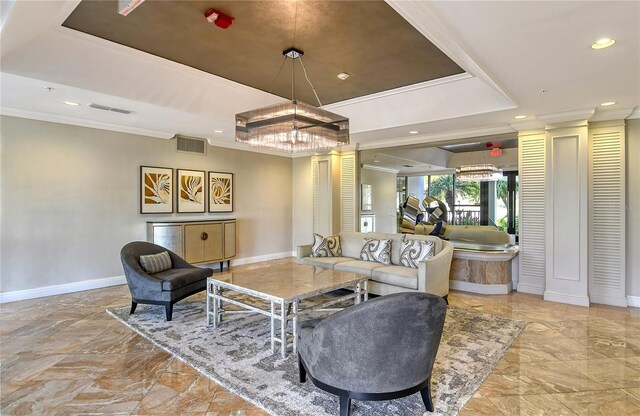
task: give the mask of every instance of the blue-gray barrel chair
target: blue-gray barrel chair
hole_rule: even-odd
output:
[[[434,411],[430,388],[432,370],[443,330],[447,306],[442,297],[425,293],[400,293],[380,297],[343,310],[322,320],[303,321],[299,325],[298,353],[300,382],[304,383],[307,377],[319,388],[340,397],[340,416],[348,416],[352,399],[366,401],[389,400],[410,395],[419,391],[428,411]]]
[[[135,310],[138,303],[147,304],[164,305],[166,321],[172,321],[173,304],[189,296],[204,290],[206,286],[207,278],[212,275],[213,270],[209,268],[201,268],[193,266],[171,251],[161,246],[147,242],[137,241],[129,243],[122,248],[120,255],[126,279],[132,298],[131,315]],[[171,259],[171,268],[154,274],[149,274],[144,271],[140,263],[140,256],[160,253],[167,251]]]

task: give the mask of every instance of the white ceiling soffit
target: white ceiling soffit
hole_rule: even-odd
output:
[[[363,148],[394,146],[448,138],[472,137],[514,131],[514,115],[525,114],[528,125],[542,125],[535,115],[561,113],[578,109],[595,108],[604,101],[617,101],[620,108],[635,108],[640,101],[640,2],[559,1],[555,2],[453,2],[389,1],[390,5],[455,61],[466,70],[467,74],[408,87],[334,104],[328,107],[351,118],[352,142]],[[216,126],[223,126],[224,133],[214,142],[229,146],[235,145],[233,131],[235,113],[278,102],[281,98],[145,53],[59,26],[79,2],[79,0],[45,2],[17,1],[12,7],[1,36],[2,71],[32,79],[34,88],[40,80],[83,91],[85,100],[99,102],[98,97],[111,97],[115,101],[100,103],[133,110],[138,116],[136,127],[166,133],[178,132],[199,137],[211,137]],[[24,100],[20,91],[2,95],[2,106],[26,111],[51,112],[51,116],[67,117],[68,109],[54,105],[59,102],[39,103],[56,97],[42,95],[31,101]],[[590,49],[590,43],[605,36],[619,40],[614,47],[599,51]],[[130,123],[135,119],[128,119],[109,123]],[[418,130],[418,135],[408,135],[409,130]],[[126,105],[118,104],[117,99],[125,100]]]
[[[207,118],[213,126],[221,123],[232,127],[236,113],[282,101],[279,97],[142,52],[62,27],[60,23],[78,4],[78,0],[63,2],[17,2],[3,34],[2,71],[84,90],[89,100],[92,92],[108,95],[149,105]],[[503,93],[479,78],[463,74],[442,80],[402,88],[327,106],[336,109],[351,119],[351,130],[354,134],[410,124],[488,112],[515,107]],[[207,138],[215,127],[205,127],[200,130],[192,124],[181,123],[180,119],[173,119],[171,131],[187,132]],[[164,123],[150,114],[145,127],[156,129]],[[30,21],[35,16],[55,16],[54,22]],[[233,134],[227,126],[222,140],[233,143]],[[19,107],[6,96],[3,106]],[[12,39],[11,48],[4,49],[5,38]],[[59,114],[58,110],[52,105],[48,110]],[[462,64],[469,64],[470,60],[464,58]],[[451,42],[445,38],[439,44]],[[354,144],[360,140],[354,136]]]

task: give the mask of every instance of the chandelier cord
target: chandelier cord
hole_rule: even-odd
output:
[[[319,107],[322,107],[322,104],[319,98],[315,88],[309,79],[307,75],[307,73],[306,68],[304,64],[301,55],[298,59],[300,60],[301,65],[303,69],[304,75],[312,90],[319,104]]]
[[[285,56],[279,69],[276,75],[271,84],[272,86],[270,90],[269,89],[269,94],[273,94],[273,91],[275,87],[277,79],[278,79],[281,73],[285,63],[287,59],[287,57]]]

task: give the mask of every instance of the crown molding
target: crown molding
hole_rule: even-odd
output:
[[[582,109],[553,113],[538,115],[536,118],[547,125],[551,125],[559,123],[571,122],[580,121],[580,122],[589,120],[593,117],[595,110],[594,108],[588,108]]]
[[[330,110],[332,111],[346,106],[394,95],[401,94],[412,91],[419,90],[471,78],[473,76],[467,73],[463,73],[446,77],[401,87],[368,95],[342,101],[322,106],[323,109]]]
[[[479,128],[422,135],[417,135],[409,137],[403,137],[385,140],[358,143],[359,150],[381,149],[382,148],[402,146],[417,144],[425,144],[438,141],[462,139],[498,134],[509,133],[513,133],[516,131],[508,125],[495,126]]]
[[[399,170],[395,169],[382,167],[368,164],[363,164],[360,166],[364,169],[365,169],[384,172],[396,174],[399,173]]]
[[[631,115],[627,116],[627,119],[640,119],[640,106],[638,106],[629,114]]]
[[[612,109],[602,110],[598,110],[590,120],[590,122],[606,121],[611,120],[623,120],[629,117],[632,112],[634,111],[634,107],[625,107],[627,108]]]
[[[127,126],[90,120],[35,111],[12,107],[2,106],[0,109],[0,114],[7,116],[17,117],[36,120],[98,129],[118,132],[164,139],[170,139],[174,137],[175,133]]]

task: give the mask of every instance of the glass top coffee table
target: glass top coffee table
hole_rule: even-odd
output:
[[[292,351],[297,352],[297,320],[303,311],[299,311],[299,304],[301,300],[324,294],[339,289],[350,289],[354,292],[333,298],[323,303],[314,305],[313,310],[321,309],[348,299],[354,299],[355,305],[368,298],[367,277],[345,272],[324,269],[292,263],[221,274],[212,276],[207,281],[207,324],[217,328],[221,323],[223,314],[246,313],[258,313],[268,316],[271,322],[271,352],[275,354],[275,342],[280,343],[282,359],[286,357],[287,349],[287,322],[292,320]],[[266,301],[271,307],[267,310],[255,305],[246,303],[237,298],[231,298],[225,292],[245,295]],[[226,303],[240,307],[241,311],[225,309]],[[280,325],[280,336],[276,337],[276,320]]]

